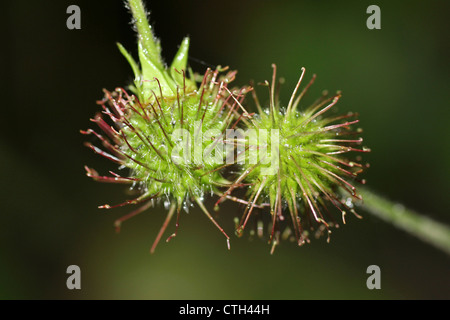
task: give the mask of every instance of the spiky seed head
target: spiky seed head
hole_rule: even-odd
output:
[[[246,159],[241,166],[239,177],[225,194],[229,194],[240,184],[248,185],[248,195],[247,206],[241,220],[237,225],[237,234],[242,235],[250,216],[258,205],[270,207],[271,221],[270,241],[274,247],[278,242],[281,235],[280,222],[288,218],[291,222],[292,228],[283,233],[286,238],[292,230],[294,238],[300,245],[308,241],[308,234],[310,230],[329,231],[330,226],[339,226],[329,209],[330,205],[340,210],[344,224],[347,211],[355,213],[350,199],[360,199],[353,181],[366,182],[357,178],[365,166],[351,159],[352,154],[371,151],[365,147],[361,147],[362,139],[359,135],[361,130],[352,128],[358,121],[354,113],[327,116],[341,97],[340,92],[330,98],[326,93],[303,111],[298,108],[300,101],[315,78],[299,93],[297,93],[305,71],[303,67],[301,77],[286,107],[281,107],[276,89],[276,65],[274,69],[272,83],[266,82],[270,89],[270,101],[268,110],[263,110],[255,94],[255,102],[260,111],[249,123],[258,132],[277,133],[277,139],[255,140],[253,148],[260,150],[257,164],[252,164]],[[342,198],[340,190],[344,190],[350,198]]]
[[[223,163],[220,158],[223,154],[216,153],[215,158],[211,156],[223,133],[239,118],[236,103],[245,93],[245,88],[240,90],[237,98],[228,86],[235,76],[236,72],[219,67],[215,70],[207,70],[198,86],[193,74],[187,75],[187,59],[189,44],[189,39],[185,37],[170,67],[165,67],[161,60],[159,43],[153,36],[141,1],[129,1],[130,7],[136,22],[138,32],[139,66],[128,52],[119,44],[119,48],[132,67],[136,78],[129,94],[123,87],[111,92],[104,90],[104,99],[98,102],[102,109],[92,120],[98,125],[100,132],[90,129],[81,133],[96,136],[103,148],[86,143],[93,151],[118,164],[120,169],[128,169],[127,173],[120,175],[112,171],[110,176],[99,175],[94,169],[86,167],[87,175],[98,181],[130,184],[130,188],[139,192],[139,197],[119,204],[99,206],[106,209],[131,204],[141,204],[141,207],[116,221],[115,225],[119,231],[122,222],[144,211],[155,203],[163,201],[169,210],[167,217],[151,249],[153,252],[174,213],[177,212],[177,228],[170,238],[176,235],[181,208],[188,210],[192,202],[196,202],[208,217],[226,237],[229,247],[228,236],[211,216],[203,204],[204,195],[219,193],[218,188],[230,183],[222,176]]]
[[[132,189],[137,190],[140,194],[138,198],[116,205],[104,205],[100,208],[111,208],[128,204],[150,203],[164,201],[168,207],[174,206],[179,210],[183,207],[187,211],[192,201],[201,201],[206,194],[217,194],[219,188],[229,183],[222,175],[223,163],[205,158],[205,150],[213,150],[223,132],[236,120],[232,108],[227,102],[228,91],[224,89],[234,76],[234,72],[230,72],[219,78],[219,70],[213,71],[208,70],[199,89],[185,94],[183,88],[179,89],[176,97],[157,96],[150,102],[146,104],[140,102],[137,96],[128,94],[124,89],[118,88],[113,92],[105,91],[105,98],[99,102],[104,112],[91,120],[100,127],[100,132],[90,129],[81,133],[95,135],[103,145],[103,150],[89,143],[89,147],[95,152],[119,164],[122,169],[129,169],[125,176],[119,176],[116,172],[109,176],[101,176],[94,170],[86,167],[87,175],[98,181],[110,182],[129,183]],[[124,219],[117,221],[118,228]]]

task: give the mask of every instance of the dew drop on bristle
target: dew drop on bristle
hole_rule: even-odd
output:
[[[167,211],[170,207],[170,203],[171,204],[169,200],[165,200],[164,203],[164,207]]]
[[[354,207],[352,198],[348,197],[345,202],[346,206],[350,208],[353,208]]]

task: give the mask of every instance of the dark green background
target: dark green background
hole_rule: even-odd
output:
[[[165,217],[164,210],[154,209],[126,223],[118,236],[114,231],[113,222],[132,208],[103,211],[96,208],[99,204],[120,202],[127,198],[123,186],[95,183],[85,176],[83,166],[87,164],[103,173],[116,168],[83,146],[85,139],[78,131],[92,126],[89,120],[100,108],[94,102],[102,97],[102,88],[112,89],[129,84],[133,73],[114,45],[118,40],[136,56],[135,36],[129,25],[130,17],[120,1],[10,1],[2,16],[6,23],[2,44],[2,79],[0,161],[1,168],[0,275],[0,299],[130,299],[450,299],[450,256],[365,213],[362,221],[349,216],[347,225],[333,232],[330,245],[323,238],[301,248],[283,242],[272,257],[266,242],[233,237],[231,253],[227,251],[224,238],[197,208],[182,216],[179,236],[169,243],[162,242],[153,256],[147,252]],[[221,64],[239,70],[236,85],[269,79],[272,63],[277,63],[279,72],[286,80],[281,95],[286,103],[304,65],[307,71],[306,79],[315,73],[319,76],[307,97],[312,101],[323,89],[344,91],[338,106],[340,112],[359,111],[366,145],[373,150],[366,158],[372,166],[365,176],[371,188],[437,220],[450,224],[449,201],[450,156],[449,151],[449,8],[448,1],[324,1],[242,1],[148,1],[152,23],[163,44],[163,54],[169,62],[183,36],[191,35],[191,56],[212,65]],[[80,265],[82,273],[82,290],[70,292],[66,287],[66,267],[72,264]],[[79,4],[82,15],[82,30],[68,30],[66,8],[71,4]],[[366,289],[366,268],[372,263],[381,267],[381,290]],[[381,7],[382,30],[368,30],[366,9],[372,3]],[[232,218],[243,210],[238,205],[227,204],[217,220],[232,234]],[[202,73],[206,65],[192,61],[191,66]]]

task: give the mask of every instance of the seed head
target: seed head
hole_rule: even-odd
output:
[[[131,10],[136,20],[140,66],[136,63],[128,52],[119,44],[119,48],[130,64],[135,75],[134,85],[129,94],[123,87],[111,92],[104,90],[104,98],[97,103],[103,108],[92,120],[98,125],[100,132],[90,129],[81,133],[95,136],[102,145],[102,149],[90,143],[86,143],[93,151],[118,164],[120,170],[127,170],[122,175],[110,171],[111,176],[101,176],[93,169],[86,167],[87,175],[97,181],[127,184],[140,195],[136,198],[119,204],[99,206],[108,209],[130,204],[141,205],[138,209],[117,220],[114,224],[119,232],[121,223],[144,211],[156,203],[163,202],[169,211],[165,221],[151,249],[152,253],[175,212],[177,213],[176,230],[168,239],[176,236],[181,208],[188,209],[194,201],[225,236],[229,247],[229,237],[211,216],[203,203],[205,195],[221,194],[219,188],[230,184],[222,175],[222,169],[226,166],[219,160],[224,155],[214,151],[226,129],[240,121],[238,102],[243,100],[246,88],[234,92],[227,87],[234,80],[236,72],[219,67],[215,70],[207,70],[200,83],[196,83],[194,74],[187,75],[187,62],[189,39],[185,37],[170,67],[165,67],[161,61],[159,44],[152,34],[140,1],[130,1]]]
[[[302,111],[298,110],[299,103],[314,80],[315,76],[299,94],[298,91],[305,72],[304,68],[286,108],[281,107],[276,88],[276,66],[273,65],[273,78],[271,83],[264,83],[270,88],[270,101],[268,110],[263,110],[255,93],[254,98],[259,113],[248,122],[258,133],[263,129],[272,135],[271,139],[254,139],[249,148],[259,149],[258,161],[252,165],[248,155],[241,167],[240,175],[224,195],[228,195],[241,184],[248,186],[248,204],[240,221],[237,226],[237,235],[241,235],[256,207],[270,207],[271,221],[270,241],[275,248],[282,231],[279,225],[285,218],[286,211],[293,227],[282,233],[287,237],[293,231],[293,238],[300,245],[308,241],[308,230],[317,230],[321,233],[325,228],[330,234],[330,226],[339,226],[328,208],[330,204],[341,212],[343,223],[347,212],[355,213],[350,199],[360,199],[353,181],[366,182],[357,178],[365,166],[348,158],[351,153],[364,153],[371,150],[361,146],[360,129],[352,130],[352,125],[358,124],[357,114],[351,113],[335,116],[327,116],[326,113],[333,108],[341,97],[340,93],[330,97],[325,93],[310,106]],[[349,195],[348,199],[340,197],[338,190],[343,190]],[[261,224],[257,233],[261,235]],[[217,203],[226,198],[222,197]]]

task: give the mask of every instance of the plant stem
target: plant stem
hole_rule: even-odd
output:
[[[164,68],[161,57],[160,53],[161,53],[159,42],[155,37],[152,31],[152,29],[148,21],[147,16],[142,0],[130,0],[128,1],[134,20],[135,18],[135,25],[138,33],[139,39],[146,51],[146,55],[148,55],[150,59],[155,66],[161,70],[164,70]]]
[[[443,224],[404,207],[402,204],[390,201],[376,194],[369,190],[361,188],[360,193],[364,199],[363,203],[357,205],[360,207],[389,223],[432,245],[450,254],[450,228]]]

